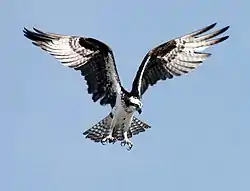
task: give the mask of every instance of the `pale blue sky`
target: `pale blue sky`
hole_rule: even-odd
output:
[[[9,191],[66,191],[71,190],[106,191],[144,190],[191,191],[250,191],[250,102],[249,75],[250,67],[247,48],[250,29],[248,9],[250,5],[248,1],[179,1],[145,1],[141,0],[135,1],[82,1],[78,0],[64,1],[55,0],[31,1],[9,1],[1,2],[0,20],[1,24],[1,50],[2,56],[0,81],[2,89],[1,98],[1,147],[3,152],[1,156],[0,190]],[[213,55],[200,67],[190,75],[163,82],[148,90],[143,98],[144,106],[143,114],[139,118],[151,125],[151,129],[133,138],[134,148],[129,153],[119,144],[104,146],[85,139],[82,133],[108,114],[109,108],[94,104],[86,91],[86,85],[80,74],[63,66],[57,61],[46,53],[33,46],[22,34],[22,27],[36,27],[49,32],[86,36],[99,39],[111,46],[114,52],[120,76],[125,87],[130,89],[133,78],[145,54],[158,44],[218,21],[217,29],[228,25],[232,26],[227,33],[231,37],[227,41],[209,50]]]

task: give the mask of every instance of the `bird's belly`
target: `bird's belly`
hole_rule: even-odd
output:
[[[116,99],[117,105],[113,108],[112,112],[114,116],[113,121],[113,127],[117,130],[127,131],[129,129],[135,110],[135,108],[130,106],[131,107],[126,107],[121,99],[121,97],[117,96],[117,101]]]
[[[115,109],[113,112],[115,120],[115,125],[114,123],[115,129],[119,130],[117,129],[123,129],[123,131],[127,131],[129,128],[134,114],[133,110],[132,112],[127,112],[124,108],[120,107],[120,108]]]
[[[132,118],[133,114],[133,111],[129,112],[128,112],[123,109],[122,109],[118,111],[116,115],[117,116],[117,120],[120,121],[125,121],[131,118]]]

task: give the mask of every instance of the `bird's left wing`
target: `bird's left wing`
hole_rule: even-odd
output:
[[[181,37],[174,39],[162,44],[148,52],[144,58],[138,70],[135,78],[133,82],[132,91],[136,96],[141,97],[146,90],[148,89],[149,85],[152,86],[160,80],[164,80],[173,78],[175,76],[180,76],[189,72],[197,68],[205,59],[212,54],[203,52],[207,48],[211,46],[219,43],[227,39],[229,36],[220,37],[222,38],[212,39],[212,38],[226,31],[229,27],[229,26],[205,35],[200,35],[206,32],[213,28],[217,24],[215,23],[196,31]]]
[[[121,83],[118,75],[112,50],[104,43],[92,38],[88,38],[77,36],[70,36],[50,33],[46,33],[34,28],[34,32],[24,28],[24,36],[31,40],[33,43],[35,45],[46,51],[60,61],[64,65],[81,71],[82,76],[84,76],[88,86],[88,93],[92,95],[92,99],[95,103],[98,99],[102,105],[110,104],[113,108],[116,100],[116,96],[121,90]]]

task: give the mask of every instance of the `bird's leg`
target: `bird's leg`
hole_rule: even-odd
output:
[[[123,146],[127,145],[127,147],[128,145],[127,150],[131,150],[133,146],[133,144],[129,139],[127,135],[127,132],[124,132],[123,135],[124,135],[124,139],[121,143],[121,146]]]
[[[112,136],[114,128],[116,122],[117,121],[113,119],[111,123],[110,131],[108,135],[109,136],[104,137],[101,141],[101,142],[104,146],[106,143],[113,143],[113,144],[117,141],[115,140],[117,139]]]

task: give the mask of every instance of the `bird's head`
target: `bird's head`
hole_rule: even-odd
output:
[[[143,105],[140,99],[136,97],[132,96],[130,97],[129,98],[130,105],[135,107],[136,111],[140,114],[142,113],[142,109]]]

